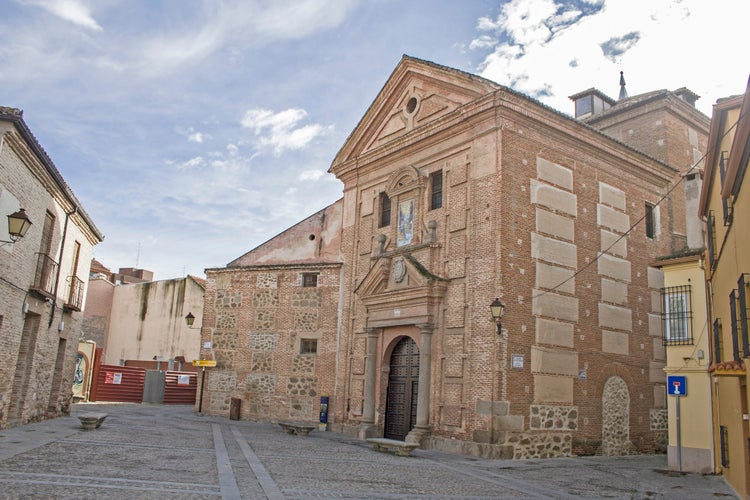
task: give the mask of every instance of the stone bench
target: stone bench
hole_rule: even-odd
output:
[[[279,424],[286,433],[290,434],[294,434],[302,436],[307,436],[311,431],[315,429],[316,425],[315,424],[294,422],[279,422]]]
[[[99,428],[108,415],[104,413],[86,413],[78,416],[84,430],[91,430]]]
[[[383,438],[370,438],[366,440],[373,445],[374,450],[384,452],[393,451],[398,456],[410,456],[413,450],[419,447],[419,443],[413,443]]]

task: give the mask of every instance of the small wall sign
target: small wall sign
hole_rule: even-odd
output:
[[[523,369],[524,367],[524,356],[520,354],[512,354],[511,357],[511,367],[514,369]]]

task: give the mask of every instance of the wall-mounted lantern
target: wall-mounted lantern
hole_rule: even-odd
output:
[[[501,322],[502,317],[504,313],[505,306],[497,297],[490,305],[491,313],[494,320],[497,326],[497,334],[501,335],[502,331]]]
[[[10,236],[10,241],[0,240],[3,243],[14,243],[24,237],[29,228],[32,223],[26,214],[25,209],[21,208],[18,211],[8,215],[8,232]]]

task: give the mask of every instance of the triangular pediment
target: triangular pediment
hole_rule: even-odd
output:
[[[333,161],[331,171],[335,173],[336,166],[402,137],[414,130],[419,129],[451,113],[460,107],[492,92],[501,87],[488,80],[450,68],[410,57],[404,56],[376,98]]]
[[[355,290],[356,294],[363,300],[367,301],[378,296],[406,293],[411,293],[415,291],[439,288],[443,288],[446,283],[444,279],[433,274],[410,254],[399,254],[395,255],[384,256],[377,259],[366,276]]]

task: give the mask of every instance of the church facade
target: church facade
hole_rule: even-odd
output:
[[[660,296],[664,276],[651,263],[685,243],[687,218],[683,195],[672,187],[682,179],[680,170],[592,127],[489,80],[405,55],[329,168],[343,184],[342,199],[223,268],[208,269],[201,356],[218,362],[207,374],[205,412],[225,415],[232,399],[242,400],[242,419],[317,421],[322,397],[328,398],[328,429],[364,437],[380,436],[418,442],[424,447],[498,458],[522,458],[663,451],[666,445],[666,401]],[[488,307],[498,297],[506,312],[497,325]],[[691,140],[687,130],[679,147]]]

